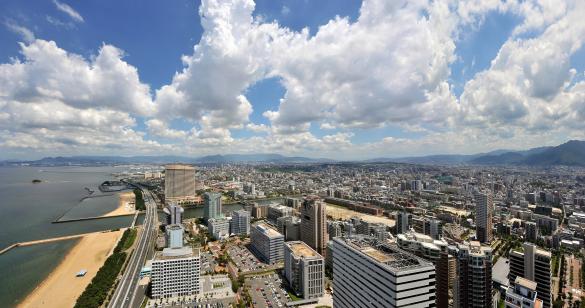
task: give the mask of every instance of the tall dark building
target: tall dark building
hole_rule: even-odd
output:
[[[325,256],[328,239],[326,211],[326,205],[315,197],[307,197],[303,202],[301,206],[301,240],[317,251],[320,255]]]
[[[492,306],[492,251],[490,247],[486,246],[481,246],[479,242],[476,241],[459,245],[457,257],[457,274],[458,278],[457,285],[454,289],[456,294],[455,299],[455,307],[476,308],[484,308]]]

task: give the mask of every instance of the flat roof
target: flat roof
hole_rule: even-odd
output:
[[[170,165],[165,165],[165,169],[176,169],[180,170],[181,169],[194,170],[195,168],[195,167],[191,165],[181,164],[168,164]]]
[[[531,290],[534,291],[536,290],[537,284],[536,282],[529,280],[519,276],[517,276],[515,280],[515,284],[518,285],[522,286]]]
[[[339,237],[334,240],[342,241],[347,245],[370,257],[384,266],[395,272],[404,271],[429,266],[433,266],[431,263],[389,244],[376,242],[372,239],[367,237],[359,237],[343,238]]]
[[[262,232],[263,233],[269,237],[282,237],[283,235],[277,231],[267,225],[268,224],[262,223],[260,223],[256,225]]]
[[[285,242],[285,246],[286,244],[292,251],[294,255],[301,257],[314,257],[319,256],[320,258],[320,255],[309,246],[305,243],[301,241],[295,241],[291,242]]]
[[[193,257],[198,257],[200,252],[199,248],[194,248],[185,246],[180,248],[164,248],[163,251],[159,251],[155,253],[154,260],[168,260],[184,258]]]

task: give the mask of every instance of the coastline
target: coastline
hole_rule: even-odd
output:
[[[20,304],[16,307],[72,307],[81,293],[82,293],[104,263],[123,234],[123,230],[92,233],[80,238],[58,265]],[[88,272],[82,277],[75,277],[76,273],[83,269]]]
[[[117,193],[119,199],[118,202],[118,207],[112,211],[105,214],[99,217],[107,217],[122,216],[135,214],[136,211],[134,207],[135,194],[131,191]]]

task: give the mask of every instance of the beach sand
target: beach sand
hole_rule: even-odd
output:
[[[119,230],[121,231],[92,233],[81,238],[62,261],[44,281],[30,294],[26,298],[18,307],[73,307],[77,299],[91,281],[112,251],[114,247],[121,237],[123,230]],[[83,269],[88,273],[83,277],[76,277],[76,273]]]
[[[118,207],[114,210],[102,216],[102,217],[106,217],[126,215],[135,214],[134,200],[135,202],[135,197],[134,192],[130,191],[128,192],[123,192],[119,193],[119,202]]]
[[[382,216],[376,216],[362,213],[338,206],[332,204],[326,203],[326,214],[336,219],[342,219],[346,220],[352,217],[356,216],[368,222],[377,223],[382,223],[392,228],[395,224],[395,220]]]

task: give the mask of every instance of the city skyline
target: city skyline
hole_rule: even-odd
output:
[[[228,153],[278,153],[291,156],[324,157],[340,160],[450,153],[471,154],[500,149],[516,150],[563,143],[570,139],[585,139],[583,125],[585,118],[585,52],[583,48],[585,3],[571,0],[552,3],[487,1],[453,3],[449,1],[418,2],[356,1],[255,1],[248,0],[159,3],[147,2],[140,9],[128,3],[78,3],[53,0],[34,4],[8,0],[1,4],[0,57],[0,159],[27,159],[63,155],[145,155],[183,153],[189,156]]]

